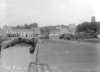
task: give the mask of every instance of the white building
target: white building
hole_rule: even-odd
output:
[[[73,36],[76,32],[76,25],[74,24],[69,24],[68,28],[69,26],[69,30],[70,34],[73,34]]]
[[[4,26],[3,28],[5,35],[9,36],[10,37],[24,37],[31,38],[35,36],[37,33],[37,35],[41,33],[40,32],[39,28],[34,28],[34,30],[32,29],[13,29],[12,27]]]
[[[56,29],[60,29],[60,34],[65,34],[69,33],[69,30],[67,26],[59,26],[57,27],[56,28]]]
[[[76,31],[76,27],[75,24],[70,24],[67,26],[59,26],[55,28],[60,29],[60,34],[73,34],[74,35]]]
[[[60,31],[60,29],[56,29],[51,31],[50,30],[49,39],[59,39]]]
[[[31,28],[34,33],[34,35],[40,37],[41,33],[40,28],[32,28],[34,27]]]

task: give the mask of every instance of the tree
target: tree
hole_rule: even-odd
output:
[[[100,22],[97,22],[97,33],[100,33]]]
[[[95,23],[84,22],[84,23],[78,25],[77,28],[77,32],[83,32],[87,33],[88,32],[92,32],[96,33],[97,31],[97,24]]]
[[[29,24],[19,25],[18,25],[14,27],[11,28],[23,29],[31,29],[31,27],[37,28],[38,26],[39,28],[38,23],[33,23],[31,24],[27,25]]]
[[[24,24],[25,29],[30,29],[31,28],[28,24]]]
[[[15,26],[17,27],[12,27],[15,28],[20,29],[24,29],[24,26],[20,25]]]
[[[85,22],[81,24],[80,23],[77,27],[77,30],[75,30],[79,33],[83,34],[85,36],[92,36],[96,35],[97,29],[97,23],[95,21],[94,23],[90,22]]]
[[[39,23],[34,23],[30,24],[30,27],[35,27],[35,28],[39,27],[38,24]]]

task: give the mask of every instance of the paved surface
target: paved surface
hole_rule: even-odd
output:
[[[40,50],[40,58],[41,62],[46,63],[46,62],[53,67],[54,71],[61,72],[99,72],[98,68],[100,68],[99,64],[100,62],[100,46],[99,44],[87,43],[80,42],[80,43],[75,42],[61,41],[57,41],[47,40],[49,41],[45,41],[44,45],[42,45],[42,48]]]
[[[39,62],[45,64],[43,63],[48,64],[49,64],[50,68],[52,71],[53,72],[100,72],[99,70],[100,66],[99,67],[100,61],[100,46],[99,44],[87,43],[80,43],[72,42],[72,43],[67,41],[67,42],[60,41],[46,40],[45,40],[43,44],[41,46],[39,52]],[[29,52],[29,48],[31,47],[27,46],[29,47],[22,46],[20,49],[17,45],[16,47],[6,49],[2,51],[1,60],[2,70],[0,70],[0,72],[27,72],[29,62],[33,60],[34,61],[35,61],[36,51],[34,55],[30,55]]]

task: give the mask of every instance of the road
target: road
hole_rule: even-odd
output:
[[[81,42],[83,43],[72,42],[66,41],[68,42],[63,41],[65,42],[61,41],[55,41],[49,40],[45,42],[44,45],[43,44],[40,50],[40,56],[39,56],[41,61],[40,62],[46,63],[46,62],[53,67],[54,65],[54,70],[58,72],[99,72],[98,70],[100,62],[100,46],[99,44],[87,43]]]
[[[53,72],[100,72],[99,70],[100,66],[99,67],[100,63],[100,46],[99,44],[87,43],[82,43],[72,42],[66,41],[66,42],[61,41],[45,40],[43,44],[40,45],[39,54],[39,63],[48,64],[49,64],[50,68],[52,71]],[[1,62],[2,67],[2,72],[27,72],[29,62],[33,60],[34,61],[35,61],[36,51],[34,55],[30,55],[29,52],[28,53],[30,47],[24,46],[20,48],[17,45],[16,47],[10,48],[3,50],[2,49]],[[1,72],[1,69],[0,71]]]

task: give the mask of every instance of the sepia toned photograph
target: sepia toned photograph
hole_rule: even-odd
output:
[[[98,0],[0,0],[0,72],[100,72],[100,7],[100,1]]]

